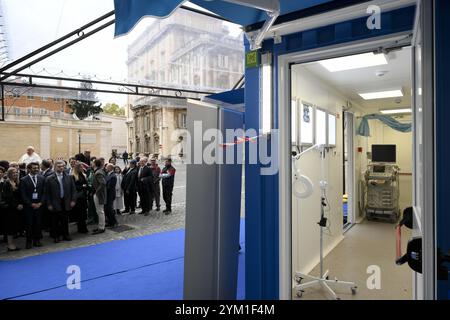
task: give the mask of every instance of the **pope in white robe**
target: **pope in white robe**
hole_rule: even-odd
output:
[[[37,162],[40,164],[42,161],[41,157],[34,151],[34,147],[30,146],[27,148],[27,152],[23,155],[21,157],[18,162],[19,163],[24,163],[27,165],[32,162]]]

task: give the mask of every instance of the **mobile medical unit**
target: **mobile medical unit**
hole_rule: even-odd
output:
[[[267,145],[272,162],[262,161],[251,163],[246,157],[245,174],[246,299],[292,299],[294,295],[292,256],[292,211],[293,189],[292,185],[291,80],[291,67],[296,64],[372,52],[383,52],[399,46],[411,46],[413,58],[411,64],[413,79],[412,91],[413,143],[413,186],[414,238],[419,239],[421,249],[414,255],[422,269],[413,276],[413,299],[448,299],[449,284],[446,258],[450,248],[450,221],[447,183],[449,175],[450,146],[447,142],[450,132],[449,84],[450,64],[448,57],[450,50],[450,1],[444,0],[387,0],[369,1],[339,0],[232,0],[214,1],[194,0],[190,1],[216,15],[243,26],[246,34],[245,46],[246,54],[244,128],[258,128],[257,145]],[[234,286],[225,283],[236,279],[236,231],[239,227],[236,207],[229,216],[223,205],[234,192],[227,191],[240,188],[239,170],[233,173],[233,179],[223,183],[220,167],[210,171],[217,186],[206,208],[214,218],[189,222],[191,213],[187,207],[185,280],[193,273],[194,278],[185,281],[185,296],[195,298],[233,298]],[[168,15],[185,1],[178,0],[163,1],[116,1],[116,28],[121,25],[126,32],[144,15],[163,17]],[[227,125],[221,110],[205,105],[225,130]],[[324,157],[336,153],[328,141],[316,147]],[[197,184],[207,183],[210,176],[198,168]],[[202,270],[207,277],[202,279],[201,292],[196,287]],[[209,243],[204,247],[194,249],[192,243]],[[322,190],[327,190],[326,178],[319,183]],[[245,143],[245,155],[249,154],[251,143]],[[323,284],[329,280],[324,277],[314,281]],[[241,121],[240,115],[235,115],[236,123]],[[193,205],[200,212],[203,207]],[[304,178],[306,190],[308,180]]]

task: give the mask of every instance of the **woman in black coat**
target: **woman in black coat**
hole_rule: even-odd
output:
[[[16,168],[12,167],[7,170],[6,177],[3,182],[1,187],[2,197],[2,206],[5,206],[0,210],[2,211],[3,229],[4,234],[7,236],[7,251],[16,251],[21,250],[14,244],[14,235],[18,232],[20,223],[20,212],[23,208],[19,187],[19,174]]]
[[[74,180],[77,194],[76,199],[76,204],[72,211],[74,218],[77,222],[78,232],[81,233],[89,233],[86,225],[87,215],[87,198],[88,184],[87,179],[83,171],[83,167],[82,167],[81,163],[77,163],[74,168],[72,176]]]

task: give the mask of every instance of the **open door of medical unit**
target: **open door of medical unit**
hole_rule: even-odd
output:
[[[215,104],[188,100],[187,124],[190,140],[186,148],[189,152],[187,168],[186,213],[185,257],[184,274],[184,299],[236,299],[238,267],[241,196],[242,161],[242,144],[219,140],[225,140],[226,134],[226,129],[243,129],[243,112],[220,107]]]
[[[450,151],[448,140],[450,133],[448,122],[450,115],[448,104],[450,93],[448,89],[448,79],[450,72],[450,63],[448,59],[448,53],[450,49],[450,40],[448,36],[450,29],[448,14],[450,10],[450,2],[445,0],[424,0],[418,2],[418,6],[413,43],[414,47],[414,89],[413,93],[414,101],[415,128],[414,143],[415,150],[414,185],[414,236],[422,240],[422,255],[422,274],[415,274],[416,289],[415,293],[416,299],[448,299],[450,290],[449,270],[450,260],[450,240],[448,229],[450,224],[448,194],[448,181],[450,173],[448,162]]]
[[[422,253],[420,257],[422,261],[422,273],[413,273],[414,293],[414,299],[436,299],[436,268],[435,259],[436,255],[435,224],[435,156],[434,143],[435,139],[434,130],[435,121],[434,86],[434,26],[433,15],[434,1],[418,1],[413,39],[413,106],[414,120],[413,141],[414,145],[413,188],[413,211],[414,221],[412,238],[422,240]]]

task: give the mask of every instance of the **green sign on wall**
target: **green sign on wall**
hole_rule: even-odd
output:
[[[256,49],[255,51],[251,51],[246,53],[246,57],[245,61],[247,63],[245,64],[246,68],[253,68],[258,67],[259,63],[258,55],[258,51]]]

